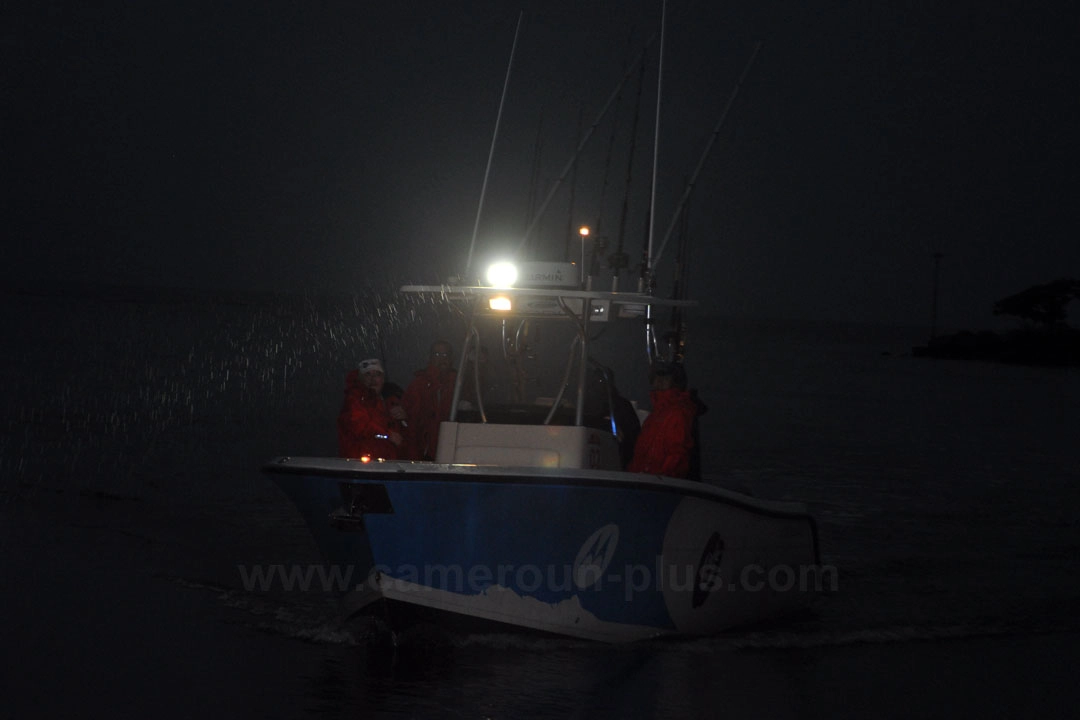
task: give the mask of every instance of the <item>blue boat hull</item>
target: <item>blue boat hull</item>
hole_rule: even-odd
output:
[[[428,615],[448,614],[539,631],[609,641],[623,641],[663,635],[703,634],[772,617],[802,607],[820,583],[815,527],[801,506],[760,501],[699,483],[605,471],[520,469],[410,463],[363,464],[350,460],[281,458],[264,468],[300,509],[327,561],[349,565],[352,577],[364,579],[349,590],[346,601],[353,611],[376,611],[380,600],[411,607]]]

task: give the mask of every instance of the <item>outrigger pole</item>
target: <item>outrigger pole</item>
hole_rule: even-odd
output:
[[[503,110],[510,79],[512,66],[523,16],[524,12],[520,11],[505,78],[503,90],[497,115],[496,122],[483,182],[475,224],[464,273],[464,279],[468,280],[472,262],[487,186]]]

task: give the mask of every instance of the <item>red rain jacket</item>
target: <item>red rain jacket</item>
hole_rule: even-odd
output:
[[[449,419],[457,371],[452,369],[442,370],[432,365],[415,372],[414,377],[401,399],[408,418],[409,443],[413,459],[422,460],[434,460],[438,442],[439,424]]]
[[[349,458],[357,458],[366,454],[376,458],[392,460],[404,457],[407,448],[400,448],[385,437],[392,431],[402,433],[401,424],[390,416],[390,408],[401,401],[396,397],[382,398],[362,383],[358,369],[347,373],[344,400],[337,419],[339,456]]]
[[[643,424],[635,445],[633,458],[627,468],[631,472],[647,473],[679,478],[685,478],[689,475],[690,452],[693,447],[692,427],[698,409],[687,391],[676,388],[650,392],[653,409]]]

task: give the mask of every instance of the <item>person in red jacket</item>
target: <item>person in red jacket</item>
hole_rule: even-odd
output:
[[[369,457],[391,460],[407,457],[407,451],[402,431],[407,416],[398,396],[392,394],[384,398],[385,376],[381,361],[376,358],[361,361],[359,370],[353,369],[347,374],[344,401],[337,419],[339,456],[349,458]]]
[[[452,347],[445,341],[439,340],[431,344],[428,367],[416,371],[413,379],[405,391],[402,400],[409,424],[411,458],[419,460],[433,460],[436,454],[440,422],[449,420],[457,372],[453,369],[451,359]]]
[[[682,367],[676,364],[664,363],[655,363],[651,369],[651,389],[650,396],[653,408],[643,424],[635,445],[633,457],[627,471],[681,478],[688,477],[693,446],[693,423],[699,411],[689,392],[681,387],[685,385],[676,375],[685,375]]]

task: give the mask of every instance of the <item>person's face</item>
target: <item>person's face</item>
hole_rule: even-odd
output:
[[[438,343],[433,346],[429,362],[433,366],[442,369],[446,369],[451,366],[450,349],[449,345],[442,343]]]
[[[668,389],[673,386],[673,377],[669,374],[662,374],[658,373],[653,375],[651,384],[652,390],[659,391]]]
[[[370,371],[362,374],[361,378],[364,385],[369,388],[374,390],[377,394],[382,392],[385,381],[385,377],[383,373],[379,371]]]

